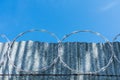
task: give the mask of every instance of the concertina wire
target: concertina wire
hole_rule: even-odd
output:
[[[105,71],[113,61],[113,58],[117,60],[118,63],[120,63],[120,61],[117,57],[113,50],[114,50],[113,46],[112,45],[108,39],[104,36],[101,34],[100,33],[89,30],[77,30],[63,36],[64,37],[60,40],[55,34],[44,29],[33,29],[26,31],[19,34],[18,34],[11,42],[5,34],[0,34],[0,37],[4,39],[5,40],[6,40],[8,46],[6,51],[5,52],[4,56],[3,54],[3,59],[4,60],[0,61],[0,69],[5,62],[3,62],[7,59],[9,60],[11,65],[15,68],[16,68],[17,72],[18,71],[30,73],[45,71],[51,67],[52,66],[56,64],[58,60],[62,63],[64,67],[65,67],[71,71],[76,73],[77,74],[97,74],[102,71]],[[107,44],[108,42],[108,44],[111,49],[111,54],[110,59],[109,59],[107,64],[106,64],[98,70],[97,70],[93,72],[83,72],[83,73],[73,69],[67,64],[65,62],[62,58],[62,54],[64,54],[63,51],[63,44],[62,44],[64,40],[65,40],[69,37],[75,34],[80,33],[84,33],[82,32],[86,33],[90,33],[95,35],[99,37],[105,41]],[[40,32],[49,34],[51,36],[56,39],[56,40],[58,44],[58,54],[57,56],[49,66],[45,66],[41,68],[37,71],[31,71],[18,68],[17,67],[14,63],[13,61],[12,63],[11,56],[13,54],[9,54],[12,52],[13,43],[14,44],[16,40],[25,34],[30,33],[32,32]],[[118,35],[117,35],[113,38],[113,42],[114,40],[115,42],[120,35],[119,33]]]

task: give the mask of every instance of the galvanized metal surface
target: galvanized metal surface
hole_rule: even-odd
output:
[[[4,58],[6,52],[8,47],[8,43],[0,43],[0,61],[2,62],[4,61],[5,63],[1,66],[0,70],[0,74],[3,76],[0,76],[0,80],[120,80],[120,65],[118,61],[113,57],[113,61],[106,70],[102,71],[99,73],[94,75],[92,74],[82,74],[85,73],[90,72],[94,72],[100,69],[106,65],[108,63],[111,56],[112,55],[110,46],[106,43],[89,43],[71,42],[67,42],[63,43],[63,54],[59,55],[61,56],[63,61],[72,69],[77,71],[80,73],[73,72],[64,65],[58,57],[59,56],[58,51],[58,43],[48,43],[40,42],[26,41],[22,41],[20,42],[15,42],[12,48],[12,50],[10,60]],[[120,60],[120,44],[119,42],[110,43],[114,46],[113,50],[115,53],[118,59]],[[22,72],[18,71],[21,69],[27,71],[38,71],[43,67],[51,65],[51,63],[55,61],[56,60],[57,60],[56,64],[51,66],[50,68],[42,72],[36,72],[32,73]],[[5,74],[9,74],[13,74],[14,75],[12,76],[5,76]],[[24,76],[19,75],[21,74],[24,74]],[[17,75],[18,76],[14,76],[16,73]],[[16,66],[15,68],[13,65],[13,64]],[[29,73],[30,75],[25,75]]]

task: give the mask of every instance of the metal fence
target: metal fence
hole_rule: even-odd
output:
[[[119,71],[120,63],[120,43],[115,41],[120,35],[119,33],[114,39],[113,37],[113,42],[109,42],[107,38],[100,34],[100,33],[88,30],[80,30],[74,31],[69,34],[67,34],[60,40],[55,34],[43,29],[39,30],[35,30],[33,29],[21,33],[11,41],[4,35],[0,35],[2,38],[6,39],[7,43],[0,43],[0,79],[3,80],[52,80],[101,80],[119,80],[120,78],[120,69]],[[36,31],[50,34],[51,36],[57,40],[57,43],[48,43],[40,42],[26,41],[16,42],[16,40],[22,36],[27,33],[33,32],[37,32]],[[64,42],[64,40],[65,40],[72,35],[82,32],[85,32],[97,35],[99,37],[105,41],[105,43],[89,43],[71,42]]]

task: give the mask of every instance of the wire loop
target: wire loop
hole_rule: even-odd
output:
[[[57,42],[61,42],[60,41],[56,35],[55,34],[43,29],[38,30],[36,29],[33,29],[26,31],[19,34],[14,38],[10,46],[9,45],[8,53],[9,51],[8,58],[9,60],[11,65],[18,70],[18,71],[23,72],[31,73],[44,71],[51,67],[51,66],[55,65],[58,59],[58,57],[55,58],[52,63],[48,66],[43,67],[38,70],[40,71],[31,71],[18,68],[17,67],[11,60],[11,56],[10,55],[12,54],[9,54],[13,51],[12,50],[13,45],[17,39],[27,33],[34,32],[42,32],[47,33],[57,40]]]
[[[8,54],[7,50],[3,53],[2,52],[3,56],[2,55],[3,59],[3,60],[0,61],[0,68],[3,66],[7,58],[7,54]],[[5,34],[0,34],[0,37],[7,41],[7,46],[8,44],[7,48],[8,49],[10,44],[10,40],[8,38]]]
[[[117,40],[118,38],[119,36],[120,38],[120,34],[116,35],[113,39],[113,42]],[[114,54],[114,58],[118,61],[119,64],[120,62],[120,61],[116,55],[117,54]],[[113,49],[114,49],[114,48],[113,47]]]
[[[113,47],[107,38],[100,34],[100,33],[89,30],[76,30],[78,31],[74,31],[70,33],[65,35],[62,39],[61,42],[62,42],[66,39],[72,35],[82,32],[86,32],[94,34],[98,36],[103,39],[107,44],[108,42],[109,47],[110,45],[111,50],[113,50]],[[107,69],[112,62],[113,60],[114,53],[115,52],[111,51],[111,56],[107,64],[98,70],[94,72],[84,72],[83,74],[86,74],[84,73],[89,74],[96,74]],[[72,71],[73,72],[77,73],[81,73],[82,74],[82,73],[76,70],[72,69],[69,65],[64,62],[61,56],[60,57],[61,64],[62,62],[64,66],[65,67]],[[62,54],[64,53],[61,53],[59,50],[59,54]],[[62,46],[62,43],[61,44]],[[62,47],[61,46],[61,48],[62,48]]]

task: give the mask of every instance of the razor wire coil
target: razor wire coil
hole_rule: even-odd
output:
[[[118,38],[119,36],[120,38],[120,34],[118,34],[113,38],[113,42],[117,40]],[[117,57],[115,53],[114,55],[114,57],[118,62],[119,64],[120,62],[120,61]]]
[[[20,37],[27,33],[34,32],[42,32],[47,33],[53,37],[58,41],[56,42],[60,42],[56,35],[55,34],[48,31],[44,29],[36,30],[38,29],[32,29],[21,33],[17,35],[18,36],[14,38],[10,46],[9,45],[8,53],[9,51],[8,55],[8,59],[11,60],[11,58],[10,55],[12,54],[10,54],[12,51],[12,47],[16,40]],[[33,71],[25,70],[18,68],[17,67],[12,61],[10,61],[10,63],[13,67],[15,67],[18,71],[23,72],[31,73],[43,71],[47,70],[49,68],[57,62],[58,58],[57,56],[49,66],[46,66],[41,68],[37,71]]]
[[[10,40],[8,38],[5,34],[0,34],[0,37],[5,40],[7,41],[7,49],[8,49],[10,44]],[[3,56],[3,60],[0,61],[0,68],[1,68],[3,64],[4,64],[7,57],[7,53],[9,52],[6,51],[2,54],[5,54]]]
[[[63,65],[63,66],[67,68],[73,72],[77,73],[78,74],[96,74],[102,71],[106,70],[113,61],[113,57],[114,58],[120,63],[120,61],[117,57],[113,50],[113,46],[112,45],[108,39],[102,35],[100,33],[89,30],[80,30],[74,31],[68,34],[64,35],[62,39],[60,40],[55,34],[44,29],[39,29],[41,30],[36,29],[33,29],[26,31],[19,34],[11,41],[5,36],[7,35],[1,34],[0,37],[1,37],[7,41],[8,43],[8,48],[4,56],[4,58],[5,58],[9,59],[10,63],[13,67],[17,69],[17,71],[31,73],[45,71],[51,67],[52,66],[56,64],[59,59],[60,61]],[[94,72],[86,72],[82,73],[77,71],[73,69],[67,64],[66,64],[64,60],[63,62],[62,55],[64,54],[63,49],[63,41],[65,40],[72,35],[79,33],[80,33],[82,32],[86,32],[94,34],[99,37],[103,39],[107,44],[108,42],[109,47],[110,45],[111,51],[111,55],[109,60],[108,63],[98,70]],[[31,33],[32,32],[40,32],[47,33],[54,38],[55,38],[58,44],[58,54],[57,56],[49,66],[46,66],[41,68],[37,71],[31,71],[18,68],[17,67],[11,60],[11,57],[12,53],[11,55],[13,45],[17,39],[21,37],[22,36],[27,33]],[[115,39],[114,37],[113,40],[114,42],[120,35],[119,33],[116,37],[115,35]],[[1,61],[0,64],[1,68],[2,66],[4,62],[5,61]],[[7,57],[5,56],[6,54],[7,56]]]
[[[100,34],[100,33],[89,30],[77,30],[79,31],[74,31],[70,33],[65,35],[62,39],[61,42],[62,42],[66,39],[72,35],[82,32],[86,32],[94,34],[100,37],[107,43],[108,43],[109,47],[110,45],[111,50],[113,50],[113,48],[111,44],[107,38]],[[114,53],[115,52],[111,51],[111,56],[107,64],[98,70],[94,72],[85,72],[81,74],[87,74],[85,73],[90,74],[96,74],[107,69],[112,62],[113,60]],[[68,68],[70,70],[79,74],[80,73],[82,72],[79,72],[73,69],[69,66],[63,61],[62,57],[60,57],[60,61],[63,63],[64,67]],[[64,53],[60,53],[58,54],[62,54]]]

